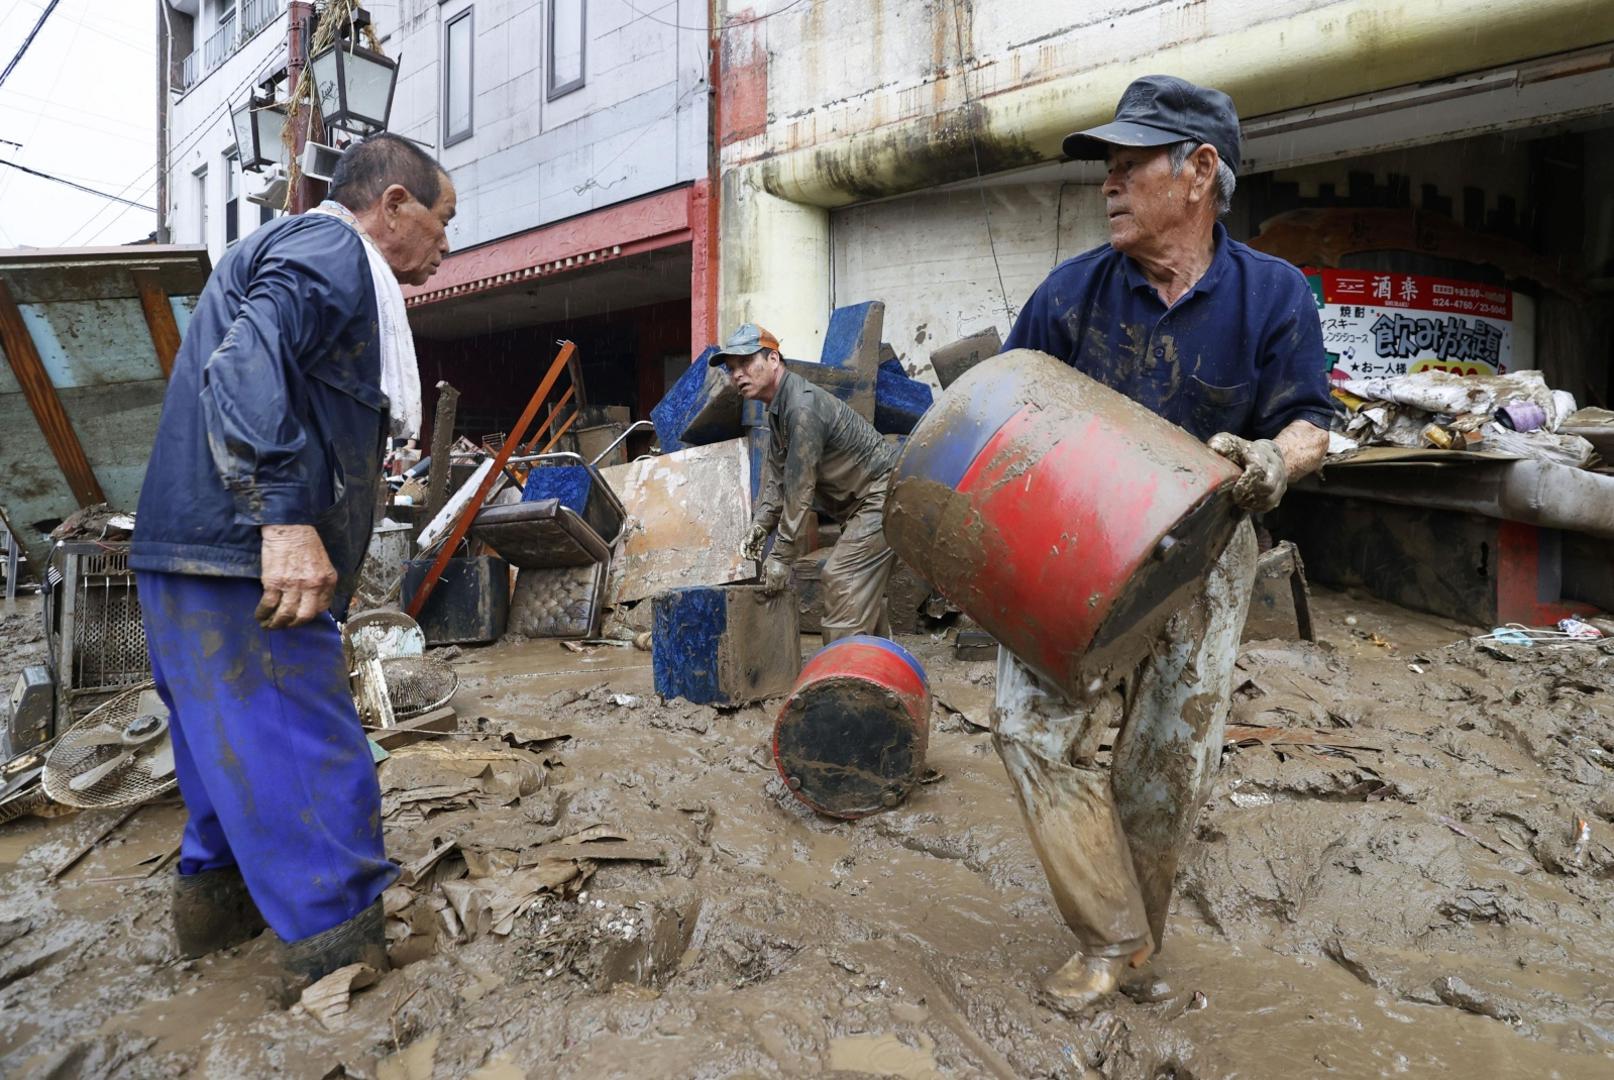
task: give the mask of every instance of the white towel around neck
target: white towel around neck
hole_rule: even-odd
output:
[[[418,439],[422,424],[422,413],[419,369],[401,287],[391,269],[375,244],[347,208],[336,202],[327,200],[308,212],[333,217],[352,228],[363,240],[376,299],[380,353],[380,388],[390,401],[391,434],[397,438]]]

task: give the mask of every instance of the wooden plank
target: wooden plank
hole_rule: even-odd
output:
[[[468,532],[488,493],[513,454],[576,348],[574,343],[566,341],[513,429],[508,435],[476,492],[461,511],[458,520],[410,603],[407,613],[413,618],[417,618],[455,551]]]
[[[4,349],[11,369],[72,492],[81,507],[107,501],[40,357],[5,278],[0,275],[0,348]]]
[[[447,499],[451,467],[450,460],[459,391],[445,380],[436,384],[438,395],[434,417],[431,452],[424,520],[428,523],[440,512]]]
[[[583,377],[580,357],[575,354],[568,364],[568,372],[578,409],[587,408],[587,397]]]
[[[522,451],[523,455],[532,454],[538,442],[549,430],[560,410],[572,397],[574,393],[574,387],[568,387],[564,394],[551,407],[545,421],[536,430],[531,440],[527,442]]]
[[[577,420],[580,410],[574,410],[557,429],[552,437],[540,453],[547,454],[559,441]]]
[[[141,268],[131,271],[154,348],[165,378],[171,378],[175,359],[181,343],[181,337],[167,293],[161,286],[154,270]]]

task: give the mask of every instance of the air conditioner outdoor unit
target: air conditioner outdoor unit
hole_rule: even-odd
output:
[[[264,171],[265,183],[257,192],[245,194],[248,202],[278,210],[285,206],[289,183],[289,179],[283,167],[275,165]]]

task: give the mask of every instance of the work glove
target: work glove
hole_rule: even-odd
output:
[[[742,547],[742,554],[744,558],[756,561],[762,560],[763,550],[771,529],[759,523],[751,526],[750,531]]]
[[[1252,512],[1273,511],[1279,504],[1287,488],[1287,466],[1280,450],[1274,442],[1266,439],[1247,440],[1226,432],[1213,435],[1208,442],[1209,448],[1241,467],[1244,471],[1233,486],[1231,494],[1235,505]]]
[[[773,597],[790,587],[793,573],[792,568],[784,559],[770,556],[764,564],[761,576],[761,591],[764,596]]]

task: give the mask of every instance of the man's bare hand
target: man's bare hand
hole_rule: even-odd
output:
[[[262,541],[261,553],[263,594],[254,616],[265,629],[275,630],[306,624],[331,606],[338,575],[314,527],[307,525],[266,525],[261,527]]]
[[[1286,491],[1288,471],[1282,452],[1274,442],[1265,439],[1250,441],[1225,432],[1212,436],[1208,443],[1209,448],[1241,467],[1244,471],[1232,488],[1232,498],[1236,505],[1251,512],[1265,512],[1276,508]]]

